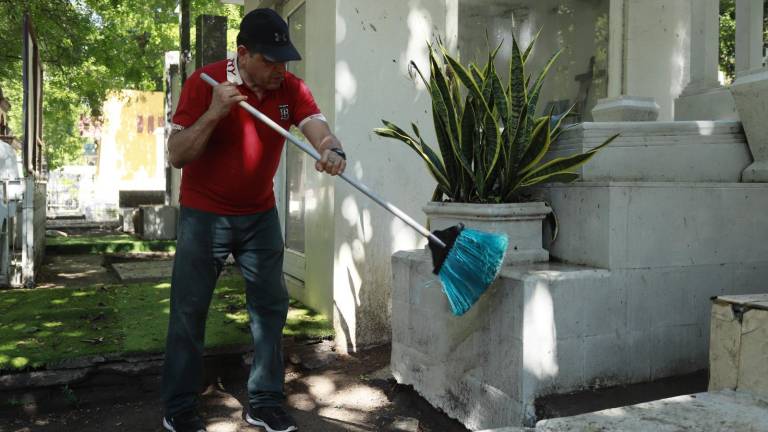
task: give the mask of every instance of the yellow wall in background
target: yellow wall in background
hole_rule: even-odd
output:
[[[110,97],[104,105],[104,123],[102,129],[102,139],[99,148],[99,158],[98,177],[109,182],[116,190],[165,190],[164,169],[164,94],[160,92],[151,92],[124,90]]]

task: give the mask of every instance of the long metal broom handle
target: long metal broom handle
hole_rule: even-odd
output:
[[[356,180],[343,173],[339,176],[361,192],[409,225],[421,234],[428,238],[433,242],[445,248],[446,244],[432,233],[401,210],[392,204],[377,195],[365,185],[360,183]],[[244,101],[240,101],[239,105],[251,114],[269,126],[316,160],[320,160],[321,156],[312,146],[302,141],[290,133],[251,105]],[[200,77],[209,84],[214,87],[219,84],[216,80],[203,72]]]

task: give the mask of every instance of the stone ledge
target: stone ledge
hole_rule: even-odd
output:
[[[559,237],[550,247],[550,254],[557,259],[567,262],[607,269],[636,269],[753,263],[768,261],[768,233],[760,228],[768,221],[764,208],[768,205],[768,184],[724,183],[631,182],[596,181],[546,186],[538,189],[544,199],[549,202],[557,214],[559,222]]]
[[[708,182],[740,182],[743,170],[753,161],[740,122],[703,122],[657,123],[613,123],[605,124],[585,123],[568,128],[553,145],[549,159],[576,153],[582,153],[598,146],[611,136],[619,132],[620,136],[594,156],[588,163],[580,168],[578,172],[583,180],[657,181]]]

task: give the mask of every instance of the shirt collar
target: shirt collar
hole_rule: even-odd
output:
[[[243,84],[243,81],[239,72],[238,57],[236,52],[232,53],[228,53],[227,62],[227,81],[239,86]]]

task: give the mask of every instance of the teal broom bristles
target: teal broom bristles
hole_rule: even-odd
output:
[[[507,235],[491,233],[465,228],[459,234],[453,246],[449,251],[439,272],[439,277],[443,285],[443,290],[447,297],[454,315],[463,315],[479,298],[497,276],[504,258],[508,244]]]

